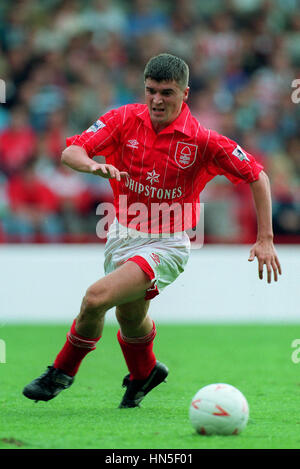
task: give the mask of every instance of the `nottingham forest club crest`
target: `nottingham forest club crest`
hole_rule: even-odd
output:
[[[180,168],[185,169],[193,165],[196,159],[197,151],[198,147],[194,144],[190,144],[183,142],[178,142],[176,146],[175,157],[175,161]]]

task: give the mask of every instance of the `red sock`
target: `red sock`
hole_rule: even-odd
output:
[[[74,376],[76,374],[83,359],[88,353],[96,348],[96,344],[101,336],[93,339],[84,337],[77,334],[75,327],[76,320],[74,320],[70,330],[67,334],[67,339],[65,344],[62,349],[57,356],[54,363],[54,368],[58,368],[63,371],[70,376]]]
[[[120,330],[118,331],[117,336],[122,351],[130,374],[130,379],[143,380],[147,378],[153,369],[156,363],[156,359],[153,350],[153,341],[156,334],[156,329],[153,321],[153,329],[148,335],[138,338],[128,338],[123,336]]]

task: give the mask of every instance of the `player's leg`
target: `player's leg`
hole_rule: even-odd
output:
[[[136,263],[128,261],[117,269],[106,276],[99,280],[89,287],[83,299],[80,312],[76,320],[76,329],[78,333],[87,337],[94,337],[102,334],[104,319],[106,311],[115,306],[124,304],[137,299],[143,299],[146,290],[151,286],[151,282],[147,276]]]
[[[153,328],[153,322],[151,318],[148,314],[150,304],[150,300],[146,300],[145,297],[137,300],[120,305],[116,307],[116,317],[120,326],[121,331],[124,336],[131,337],[140,337],[145,336],[151,332]]]
[[[117,306],[116,311],[116,316],[120,326],[117,337],[130,374],[124,377],[123,386],[127,388],[119,407],[122,408],[130,408],[138,406],[144,397],[155,387],[165,380],[168,374],[168,370],[165,365],[157,361],[153,349],[153,342],[156,335],[156,328],[154,322],[147,313],[149,308],[150,301],[143,298],[135,301]]]
[[[103,278],[99,280],[89,287],[83,299],[80,312],[78,316],[74,321],[70,330],[67,335],[67,339],[63,347],[54,361],[54,365],[48,368],[48,371],[25,387],[23,393],[26,397],[36,400],[48,400],[53,398],[63,389],[71,385],[83,359],[90,351],[95,349],[98,342],[102,334],[105,312],[114,306],[144,297],[146,290],[151,286],[151,282],[148,277],[138,265],[133,262],[127,262]]]
[[[153,350],[153,343],[156,333],[155,324],[147,313],[149,307],[150,301],[143,298],[132,302],[117,306],[116,311],[116,317],[120,326],[117,336],[119,343],[132,379],[145,379],[150,373],[155,366],[156,360]]]
[[[80,313],[74,322],[64,347],[55,360],[54,367],[60,369],[69,375],[74,376],[77,372],[80,364],[82,360],[89,351],[94,349],[102,334],[106,312],[111,308],[117,305],[143,297],[147,288],[151,283],[148,278],[138,265],[132,262],[127,262],[111,273],[91,285],[87,290],[82,302]]]

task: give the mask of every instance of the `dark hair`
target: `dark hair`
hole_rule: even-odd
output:
[[[158,82],[163,81],[175,81],[179,85],[181,89],[185,89],[188,85],[189,75],[189,68],[187,64],[182,59],[167,53],[163,53],[151,58],[146,65],[144,72],[144,80],[150,78]]]

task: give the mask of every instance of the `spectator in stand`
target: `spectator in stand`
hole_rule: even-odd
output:
[[[127,33],[130,38],[135,38],[146,35],[155,33],[169,28],[169,18],[167,14],[163,11],[162,2],[159,7],[157,3],[152,0],[134,0],[131,7],[127,22]]]
[[[58,111],[51,114],[48,119],[47,126],[44,133],[41,137],[43,141],[44,146],[44,150],[47,155],[48,156],[55,161],[60,161],[61,148],[64,144],[65,140],[64,130],[65,126],[65,121],[66,117],[64,112]]]
[[[41,240],[49,242],[57,241],[62,233],[62,225],[57,212],[59,205],[57,197],[53,192],[35,173],[35,159],[27,161],[21,171],[11,177],[7,184],[7,194],[9,203],[10,211],[3,219],[3,228],[6,235],[10,235],[15,239],[27,242],[33,242]]]
[[[296,137],[289,139],[286,149],[286,153],[280,153],[273,155],[269,162],[270,170],[270,176],[272,183],[272,188],[275,199],[273,206],[273,222],[278,235],[300,235],[300,139]]]
[[[65,166],[61,164],[59,159],[49,172],[48,178],[43,178],[45,184],[48,179],[48,186],[55,196],[59,207],[59,212],[63,223],[64,233],[68,233],[72,235],[79,235],[86,232],[88,228],[89,216],[92,210],[93,197],[85,180]],[[94,228],[95,226],[95,219],[94,221]]]
[[[35,153],[37,142],[37,137],[32,127],[29,125],[25,109],[21,107],[16,107],[11,114],[11,121],[9,126],[0,133],[0,169],[8,175],[12,175],[26,163]]]
[[[290,162],[291,165],[293,169],[293,189],[297,199],[298,204],[300,201],[300,138],[299,136],[295,136],[288,141],[287,146],[288,157],[287,158]]]
[[[179,56],[191,63],[190,84],[191,88],[189,104],[203,125],[216,129],[243,143],[243,139],[255,135],[256,154],[264,154],[265,163],[278,165],[278,154],[283,162],[279,167],[289,167],[288,171],[276,170],[277,175],[271,182],[274,186],[274,211],[282,204],[282,183],[293,188],[290,209],[297,219],[300,212],[298,183],[299,159],[291,141],[297,140],[300,126],[300,106],[291,101],[292,81],[300,77],[300,17],[298,0],[231,0],[227,2],[220,0],[166,0],[162,3],[155,0],[49,0],[42,2],[19,0],[15,2],[0,2],[0,75],[7,85],[6,103],[0,107],[0,171],[6,176],[1,182],[0,192],[16,175],[22,180],[20,169],[34,155],[40,168],[50,158],[54,162],[64,146],[65,136],[78,133],[96,119],[98,115],[126,103],[140,102],[144,87],[137,72],[150,57],[166,51]],[[210,200],[224,203],[218,197],[223,190],[235,210],[232,214],[227,239],[231,240],[231,233],[253,233],[252,217],[241,216],[242,202],[234,192],[230,195],[220,177],[210,195]],[[110,196],[109,185],[100,187],[89,180],[84,180],[88,185],[93,201],[85,218],[94,219],[96,205]],[[290,215],[280,219],[279,233],[296,233],[295,224]],[[219,211],[220,222],[212,231],[216,241],[226,218],[224,209]],[[72,229],[57,204],[56,218]],[[89,229],[94,236],[95,225],[81,225],[81,229]]]

